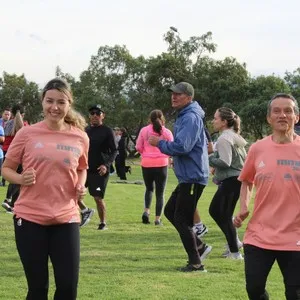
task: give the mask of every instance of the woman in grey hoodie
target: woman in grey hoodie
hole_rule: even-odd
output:
[[[241,182],[237,179],[243,166],[246,155],[245,147],[246,142],[240,135],[240,118],[230,108],[222,107],[215,112],[213,123],[214,130],[221,132],[216,144],[216,151],[208,157],[210,166],[214,168],[214,181],[218,182],[218,189],[214,196],[210,205],[209,212],[212,217],[225,235],[230,252],[226,257],[234,259],[244,259],[238,249],[236,230],[232,222],[232,218],[236,204],[239,198]]]

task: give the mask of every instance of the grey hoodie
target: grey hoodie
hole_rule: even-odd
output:
[[[217,141],[216,148],[215,152],[209,156],[209,165],[215,169],[215,180],[221,181],[225,179],[230,177],[239,176],[241,170],[244,164],[246,156],[246,151],[244,147],[248,143],[240,135],[236,133],[231,129],[227,129],[222,132]]]

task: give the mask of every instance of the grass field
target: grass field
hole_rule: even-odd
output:
[[[186,256],[178,235],[175,230],[167,220],[163,218],[164,226],[145,225],[141,223],[141,215],[143,211],[143,203],[144,185],[109,183],[106,196],[109,230],[103,231],[97,231],[98,219],[96,214],[88,225],[81,229],[81,254],[80,277],[78,289],[78,299],[82,300],[91,299],[113,299],[194,299],[217,300],[247,300],[244,278],[243,262],[228,260],[221,257],[225,240],[222,234],[208,214],[208,206],[216,188],[211,182],[206,189],[198,205],[203,220],[210,230],[205,237],[205,242],[213,246],[213,250],[204,263],[208,273],[181,273],[176,269],[186,264]],[[12,222],[12,215],[6,213],[2,210],[0,214],[0,300],[25,299],[27,289],[25,276],[16,250]],[[267,287],[272,300],[284,300],[284,289],[280,272],[276,264],[270,274]],[[166,200],[177,183],[172,171],[170,171],[166,193]],[[127,176],[129,180],[142,179],[140,166],[132,166],[132,175]],[[54,288],[53,275],[51,270],[49,300],[53,297]],[[96,208],[92,198],[88,195],[85,202],[91,207]],[[4,199],[6,188],[0,186],[0,199]],[[117,180],[115,176],[111,176],[111,181]],[[241,239],[244,228],[239,231]],[[155,207],[155,200],[152,206],[152,213]]]

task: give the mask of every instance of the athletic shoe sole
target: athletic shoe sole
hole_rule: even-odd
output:
[[[208,245],[205,250],[200,257],[201,261],[201,262],[206,259],[206,258],[212,250],[212,246],[210,246]]]

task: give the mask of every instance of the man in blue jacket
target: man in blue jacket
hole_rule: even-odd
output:
[[[207,184],[209,172],[207,146],[203,122],[204,112],[198,103],[193,101],[194,93],[194,89],[192,85],[186,82],[180,82],[169,89],[172,93],[171,99],[173,108],[178,112],[177,118],[174,127],[174,142],[165,141],[155,136],[148,137],[150,144],[159,148],[161,152],[173,157],[174,171],[179,183],[174,191],[165,207],[164,213],[168,220],[171,222],[178,232],[188,256],[188,265],[179,270],[186,272],[199,271],[206,272],[201,262],[211,250],[211,248],[198,239],[192,229],[193,225],[193,218],[196,207],[203,190]]]

